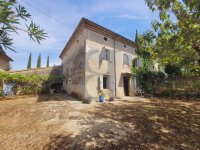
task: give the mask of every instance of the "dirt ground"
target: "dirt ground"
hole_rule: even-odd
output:
[[[41,149],[46,150],[62,149],[71,150],[82,149],[80,150],[95,149],[112,150],[116,149],[145,150],[154,149],[173,150],[196,150],[200,149],[200,102],[190,102],[166,100],[149,100],[141,98],[129,98],[112,102],[108,102],[102,103],[94,102],[91,104],[83,104],[79,101],[68,96],[60,94],[55,95],[47,95],[38,97],[34,96],[16,97],[5,100],[0,100],[0,150],[7,150],[11,149],[20,150],[30,149],[37,150]]]

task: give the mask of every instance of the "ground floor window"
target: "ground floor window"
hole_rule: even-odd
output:
[[[104,75],[100,75],[100,90],[107,89],[109,89],[109,80],[108,82],[109,76],[105,75],[104,77]]]
[[[103,76],[103,89],[108,89],[107,84],[107,77],[105,76]]]

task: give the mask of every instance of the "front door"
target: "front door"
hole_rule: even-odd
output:
[[[124,92],[125,97],[126,96],[129,96],[129,77],[125,76],[123,78]]]

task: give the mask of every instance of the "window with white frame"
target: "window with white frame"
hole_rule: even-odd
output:
[[[105,75],[100,75],[100,90],[107,89],[109,88],[109,84],[108,80],[109,76]]]
[[[123,54],[123,64],[129,65],[129,58],[127,54]]]

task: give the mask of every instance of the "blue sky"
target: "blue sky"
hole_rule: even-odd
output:
[[[39,44],[32,41],[29,38],[25,33],[21,32],[20,31],[20,35],[11,35],[14,39],[14,47],[17,53],[12,52],[8,50],[7,52],[9,56],[13,58],[14,62],[11,63],[12,67],[12,70],[26,69],[29,55],[32,51],[32,67],[35,67],[39,53],[41,53],[42,57],[42,66],[45,67],[46,63],[47,56],[50,55],[50,65],[60,65],[61,61],[59,57],[60,54],[67,42],[70,36],[74,30],[81,18],[84,17],[120,34],[130,39],[134,39],[136,28],[140,34],[144,32],[150,28],[151,21],[157,17],[156,13],[152,13],[146,5],[144,0],[56,0],[16,0],[21,4],[31,13],[33,20],[43,28],[47,32],[49,37],[44,41]]]

